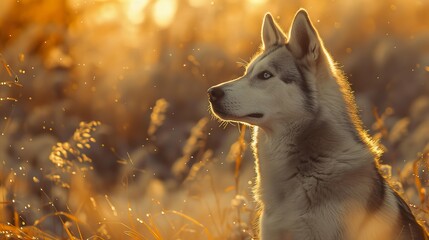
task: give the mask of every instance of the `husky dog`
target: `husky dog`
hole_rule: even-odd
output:
[[[260,239],[265,240],[291,239],[296,240],[316,239],[325,240],[350,239],[369,240],[382,240],[386,239],[411,240],[427,239],[427,234],[419,224],[402,198],[394,191],[380,174],[377,162],[381,152],[378,146],[366,133],[358,116],[354,98],[349,85],[341,71],[337,69],[310,20],[306,11],[302,9],[295,15],[288,38],[275,22],[269,12],[265,15],[262,27],[262,49],[247,67],[244,75],[240,78],[211,87],[208,91],[212,112],[222,120],[240,122],[253,126],[253,139],[252,146],[255,158],[257,178],[254,192],[261,209],[260,226]]]

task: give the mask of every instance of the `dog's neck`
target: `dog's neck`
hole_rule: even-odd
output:
[[[301,185],[306,178],[323,178],[323,181],[332,181],[333,185],[351,171],[360,168],[373,168],[369,162],[373,161],[372,155],[365,144],[357,141],[356,137],[351,133],[336,127],[336,123],[323,120],[307,122],[302,122],[293,124],[289,124],[282,129],[275,129],[278,131],[267,131],[255,127],[253,135],[253,148],[256,161],[257,178],[256,197],[263,203],[269,203],[270,207],[276,199],[271,197],[277,194],[288,196],[288,191],[292,191]],[[283,192],[279,193],[273,193],[279,188],[272,188],[273,184],[284,184]]]
[[[352,125],[340,127],[338,122],[322,118],[315,120],[303,120],[299,122],[290,122],[286,124],[277,126],[273,129],[267,130],[263,128],[255,127],[253,133],[253,143],[257,145],[258,148],[272,148],[277,151],[282,150],[286,150],[297,148],[301,152],[311,154],[321,154],[325,152],[333,153],[345,151],[353,146],[359,146],[362,148],[367,149],[367,147],[360,138]]]

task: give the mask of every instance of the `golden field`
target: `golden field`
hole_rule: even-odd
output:
[[[212,85],[238,77],[243,73],[242,63],[248,61],[259,48],[262,17],[269,11],[286,31],[299,7],[307,9],[327,48],[346,74],[354,89],[362,118],[370,134],[380,141],[385,151],[382,160],[384,174],[412,205],[418,218],[424,221],[428,219],[429,99],[429,0],[385,0],[381,1],[311,0],[2,0],[0,7],[0,239],[251,239],[257,236],[256,220],[258,212],[250,192],[254,183],[253,162],[249,145],[249,129],[240,125],[219,123],[209,112],[206,91]]]

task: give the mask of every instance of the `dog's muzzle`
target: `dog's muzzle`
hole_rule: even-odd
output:
[[[225,115],[226,116],[227,115],[222,105],[222,99],[223,99],[225,95],[225,91],[222,88],[218,87],[212,87],[208,89],[207,94],[208,92],[209,101],[212,107],[212,110],[217,114],[219,114],[223,116]]]
[[[265,115],[264,114],[259,112],[247,114],[242,116],[230,113],[223,107],[222,100],[225,96],[225,91],[220,87],[212,87],[207,90],[210,103],[212,107],[213,112],[222,118],[232,118],[236,119],[249,118],[261,118]]]
[[[209,88],[207,92],[208,92],[209,99],[211,103],[215,103],[218,102],[224,97],[225,93],[220,87],[212,87],[210,88]]]

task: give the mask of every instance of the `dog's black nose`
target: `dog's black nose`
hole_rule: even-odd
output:
[[[220,100],[225,94],[225,93],[221,88],[217,87],[213,87],[209,89],[208,88],[208,93],[210,101],[214,102]]]

